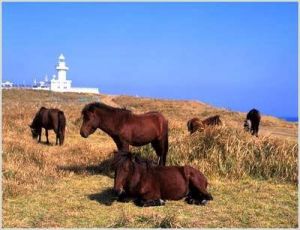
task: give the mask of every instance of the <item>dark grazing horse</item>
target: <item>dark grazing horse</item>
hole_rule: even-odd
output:
[[[219,115],[215,115],[207,118],[206,119],[201,121],[199,118],[194,118],[190,119],[187,123],[188,130],[190,133],[191,134],[198,130],[203,131],[205,127],[215,125],[221,125],[222,123]]]
[[[149,206],[164,205],[166,200],[178,200],[184,198],[190,204],[206,204],[208,200],[212,200],[213,198],[211,194],[207,192],[207,188],[208,182],[204,175],[196,169],[190,166],[158,166],[138,156],[135,156],[131,153],[118,151],[115,155],[111,166],[115,169],[114,188],[119,197],[119,201],[123,201],[127,198],[137,198],[136,203],[140,206]]]
[[[129,151],[129,145],[136,146],[141,146],[150,143],[156,152],[159,158],[159,165],[166,165],[166,158],[168,150],[168,122],[160,112],[149,112],[137,115],[126,109],[116,108],[101,103],[95,102],[96,103],[91,103],[85,106],[82,111],[83,121],[80,131],[81,137],[87,138],[90,134],[94,133],[97,128],[99,128],[110,136],[114,141],[118,149],[118,150]]]
[[[47,145],[48,144],[49,144],[48,134],[48,130],[53,130],[56,134],[56,146],[58,143],[58,139],[61,146],[64,142],[65,129],[66,123],[66,119],[64,114],[63,111],[56,109],[48,109],[42,106],[36,114],[33,120],[31,125],[28,126],[31,128],[32,136],[34,138],[38,138],[38,142],[42,142],[41,141],[42,128],[44,128],[46,132]]]
[[[244,129],[257,137],[258,137],[259,126],[261,118],[260,112],[257,109],[253,108],[247,113],[246,120],[244,122]]]

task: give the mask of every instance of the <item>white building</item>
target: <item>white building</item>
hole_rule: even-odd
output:
[[[2,82],[2,88],[12,88],[13,87],[13,83],[9,81],[4,81],[6,82]]]
[[[33,85],[33,89],[44,90],[50,90],[50,81],[48,81],[48,77],[46,74],[45,77],[44,81],[39,81],[38,83],[35,79]]]
[[[59,92],[69,92],[88,93],[92,93],[97,94],[99,93],[98,88],[79,88],[81,87],[73,88],[71,87],[72,82],[71,80],[67,80],[67,72],[69,69],[66,64],[65,62],[65,58],[62,53],[59,57],[58,63],[56,67],[57,73],[57,78],[54,74],[50,82],[48,90]],[[43,89],[46,89],[45,85],[41,84],[43,85]],[[35,89],[40,89],[41,87],[37,88]],[[45,82],[49,82],[47,81],[45,80]]]

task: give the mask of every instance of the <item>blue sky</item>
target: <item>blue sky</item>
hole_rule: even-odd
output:
[[[73,81],[73,86],[98,87],[102,93],[135,95],[160,98],[185,99],[199,100],[217,106],[245,112],[255,107],[263,113],[278,116],[298,116],[297,73],[298,56],[297,33],[297,3],[3,3],[3,80],[10,80],[17,83],[32,83],[33,79],[42,80],[47,73],[49,77],[54,74],[58,56],[62,52],[70,69],[67,76]]]

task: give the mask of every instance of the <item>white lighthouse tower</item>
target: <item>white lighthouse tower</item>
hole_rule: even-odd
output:
[[[69,91],[71,88],[71,80],[67,80],[66,77],[67,72],[69,68],[66,65],[64,57],[62,53],[59,57],[58,65],[56,66],[57,74],[57,80],[55,75],[53,75],[53,80],[52,78],[51,83],[50,90],[55,91]]]

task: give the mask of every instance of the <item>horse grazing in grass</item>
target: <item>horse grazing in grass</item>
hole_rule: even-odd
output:
[[[158,166],[138,156],[134,156],[132,153],[126,152],[116,152],[111,166],[115,169],[114,188],[119,197],[119,201],[123,201],[127,198],[137,198],[136,204],[140,206],[149,206],[164,205],[166,200],[178,200],[186,197],[186,201],[190,204],[206,204],[208,200],[212,200],[213,198],[211,194],[206,191],[208,183],[204,175],[196,169],[190,166]]]
[[[96,103],[91,103],[85,106],[82,111],[83,121],[80,131],[82,137],[86,138],[98,128],[108,134],[114,141],[118,149],[124,151],[129,151],[129,145],[136,146],[141,146],[150,143],[156,152],[159,158],[159,165],[166,165],[166,158],[168,150],[168,122],[160,112],[148,112],[140,115],[134,114],[129,110],[122,108],[115,108],[102,103],[94,102]]]
[[[63,111],[56,109],[48,109],[42,106],[36,114],[33,120],[31,125],[28,126],[31,128],[32,136],[34,138],[38,138],[38,142],[42,142],[41,141],[42,128],[44,128],[46,132],[46,143],[49,144],[48,134],[48,130],[53,130],[56,134],[56,145],[59,143],[61,146],[64,142],[65,129],[66,123],[66,119],[64,114]]]
[[[198,130],[203,131],[207,126],[220,125],[222,124],[222,122],[219,115],[215,115],[207,118],[206,119],[201,121],[199,118],[194,118],[190,119],[187,123],[188,130],[190,133],[191,134]]]
[[[246,120],[244,122],[244,129],[257,137],[258,137],[259,126],[261,118],[260,112],[256,109],[252,109],[247,113]]]

